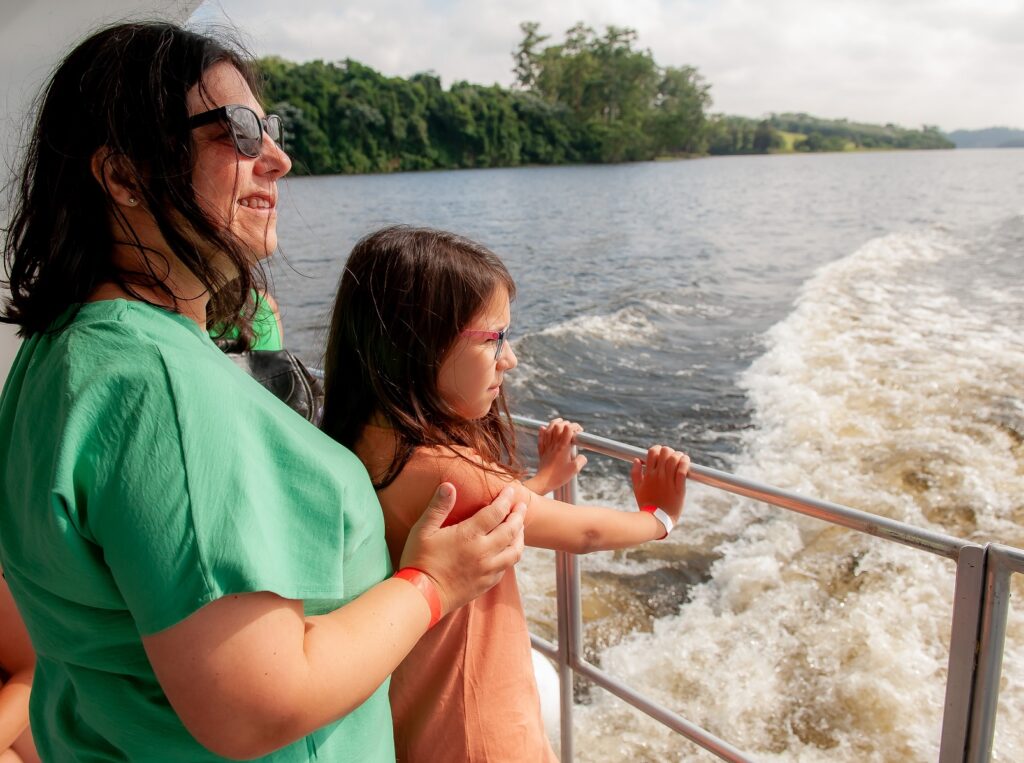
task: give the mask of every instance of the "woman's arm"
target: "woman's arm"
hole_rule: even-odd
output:
[[[176,625],[142,640],[161,686],[187,729],[208,749],[225,757],[242,759],[265,755],[349,713],[367,699],[404,658],[427,628],[431,612],[422,594],[409,582],[391,577],[342,608],[323,616],[303,617],[302,603],[265,592],[223,597]],[[442,529],[441,524],[454,504],[454,490],[442,485],[422,518],[412,530],[400,564],[425,570],[438,587],[444,614],[489,589],[522,554],[524,506],[512,506],[511,491],[507,491],[467,521]]]
[[[35,662],[35,655],[23,622],[10,594],[6,581],[0,578],[0,667],[10,678],[0,686],[0,752],[8,749],[29,726],[29,698]]]

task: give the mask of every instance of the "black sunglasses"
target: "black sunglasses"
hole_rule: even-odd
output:
[[[242,155],[252,158],[259,158],[263,143],[264,132],[281,147],[283,143],[283,127],[281,117],[271,114],[261,119],[250,107],[242,105],[226,105],[189,117],[189,125],[193,129],[219,121],[225,122],[229,128],[236,150]]]

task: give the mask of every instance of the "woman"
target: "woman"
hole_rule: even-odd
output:
[[[253,70],[236,51],[211,39],[164,24],[123,24],[100,31],[79,45],[58,68],[44,94],[5,247],[12,296],[3,319],[18,324],[25,339],[0,400],[0,561],[38,653],[30,716],[42,760],[201,761],[265,756],[272,761],[393,761],[386,678],[433,622],[493,585],[521,553],[523,512],[506,494],[470,521],[440,529],[456,498],[450,485],[438,487],[392,578],[379,506],[360,461],[288,409],[221,354],[206,333],[207,324],[234,320],[252,289],[265,286],[258,262],[276,248],[276,183],[291,167],[279,144],[280,120],[264,114],[253,92]]]

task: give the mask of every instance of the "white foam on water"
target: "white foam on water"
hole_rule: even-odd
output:
[[[666,315],[679,316],[695,316],[708,319],[720,319],[732,316],[734,312],[733,308],[725,305],[709,303],[700,299],[700,295],[695,295],[695,299],[684,302],[667,302],[653,299],[645,300],[645,305]]]
[[[541,330],[537,335],[548,336],[570,336],[601,339],[615,344],[628,345],[642,344],[643,340],[654,335],[656,329],[642,309],[630,306],[609,314],[595,315],[583,315]]]
[[[738,472],[775,485],[961,537],[1024,546],[1024,332],[1020,322],[1024,297],[1016,284],[989,284],[988,310],[961,303],[949,275],[970,267],[971,253],[948,232],[885,235],[818,272],[805,286],[793,312],[768,333],[767,351],[741,379],[753,404],[755,426],[748,434]],[[704,544],[718,555],[709,581],[696,587],[678,615],[656,620],[653,632],[628,635],[599,655],[602,668],[763,761],[934,761],[937,757],[947,663],[954,567],[950,561],[730,496],[695,491],[674,542],[695,548]],[[593,691],[590,704],[576,708],[577,758],[582,761],[716,760],[602,691]],[[1024,760],[1024,586],[1016,575],[1004,661],[994,760]]]
[[[537,367],[520,358],[516,368],[507,373],[506,381],[507,387],[515,390],[529,387],[541,391],[548,391],[550,387],[545,373]],[[512,346],[518,357],[520,350],[513,342]]]

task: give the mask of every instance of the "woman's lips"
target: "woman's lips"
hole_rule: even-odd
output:
[[[237,203],[243,207],[250,209],[261,210],[271,210],[275,208],[275,200],[271,197],[256,195],[240,198]]]

